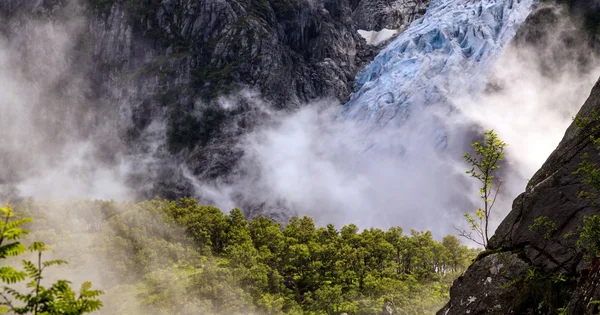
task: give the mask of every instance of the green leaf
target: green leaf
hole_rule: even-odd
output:
[[[51,250],[51,248],[46,246],[44,243],[45,242],[38,242],[40,241],[32,243],[29,247],[29,250],[32,252],[37,252]]]
[[[17,271],[14,268],[6,266],[8,267],[0,267],[0,279],[3,283],[10,284],[16,283],[25,280],[27,274],[23,272]]]
[[[53,260],[49,261],[46,261],[41,264],[45,267],[48,267],[57,265],[61,265],[68,264],[68,262],[64,260]]]

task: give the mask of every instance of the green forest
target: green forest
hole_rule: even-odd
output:
[[[98,314],[260,314],[434,314],[448,299],[449,285],[468,266],[479,251],[460,244],[456,236],[445,236],[441,242],[435,240],[430,231],[404,231],[400,226],[385,230],[374,228],[361,230],[354,223],[338,229],[332,225],[317,227],[311,217],[293,217],[284,225],[262,216],[247,220],[238,208],[226,214],[216,207],[200,205],[193,199],[185,198],[175,202],[157,199],[138,203],[123,203],[111,201],[23,201],[13,207],[15,220],[23,220],[23,226],[31,232],[20,241],[26,245],[40,240],[53,249],[44,254],[49,259],[68,261],[69,265],[53,266],[45,272],[42,283],[68,279],[77,287],[81,284],[91,298],[99,298],[103,304]],[[17,268],[23,257],[1,257]],[[88,280],[93,283],[93,288],[104,292],[90,290]]]

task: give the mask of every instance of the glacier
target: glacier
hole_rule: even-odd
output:
[[[519,27],[530,13],[534,4],[534,0],[433,0],[424,16],[415,21],[378,54],[372,63],[356,77],[355,89],[348,102],[344,106],[343,117],[371,123],[374,127],[401,126],[418,112],[423,113],[426,108],[435,107],[436,111],[431,111],[428,118],[419,115],[419,119],[429,119],[427,123],[435,126],[432,134],[437,148],[444,149],[447,145],[447,134],[443,116],[461,111],[459,107],[451,100],[466,95],[474,95],[483,91],[494,64]]]

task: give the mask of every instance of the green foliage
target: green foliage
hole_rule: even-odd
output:
[[[10,312],[16,314],[65,315],[74,315],[92,312],[98,310],[103,305],[98,298],[103,292],[98,290],[91,290],[91,282],[83,282],[78,298],[70,286],[70,281],[60,280],[48,287],[41,285],[43,271],[49,267],[67,264],[65,260],[56,260],[42,261],[42,253],[51,249],[42,242],[34,242],[27,248],[18,241],[29,232],[20,228],[24,224],[32,221],[28,218],[14,219],[14,214],[10,202],[5,207],[0,207],[0,211],[4,220],[0,225],[0,259],[5,259],[10,256],[17,256],[23,254],[27,250],[37,254],[37,263],[27,260],[22,260],[23,271],[19,271],[9,266],[0,267],[0,279],[5,285],[0,288],[0,313]],[[30,279],[26,284],[27,292],[23,293],[8,285],[12,285]]]
[[[594,192],[583,190],[579,191],[579,197],[589,199],[595,202],[594,199],[597,195],[598,188],[600,187],[600,168],[597,168],[596,164],[589,161],[590,157],[588,153],[584,153],[581,158],[583,159],[579,164],[578,169],[572,174],[583,176],[582,183],[594,189]]]
[[[518,291],[515,313],[522,314],[560,314],[562,308],[564,310],[570,299],[577,282],[576,278],[562,274],[550,274],[545,272],[540,268],[535,266],[531,266],[524,277],[515,279],[509,284],[516,287]]]
[[[233,209],[228,215],[215,207],[200,205],[193,199],[185,198],[175,202],[155,199],[137,204],[119,204],[111,202],[91,202],[78,204],[70,216],[90,229],[78,230],[72,225],[62,225],[60,218],[53,218],[41,210],[54,207],[71,208],[75,206],[27,204],[39,224],[35,230],[45,232],[46,238],[63,245],[74,239],[85,239],[90,235],[102,239],[101,246],[87,247],[80,252],[95,250],[92,256],[104,266],[103,276],[121,284],[107,290],[105,312],[112,314],[148,313],[159,314],[338,314],[363,315],[380,313],[386,301],[405,314],[434,314],[447,300],[451,283],[470,263],[478,251],[462,246],[456,236],[447,236],[439,243],[429,231],[411,231],[406,235],[401,228],[359,230],[358,226],[350,224],[338,230],[332,225],[317,227],[311,217],[293,217],[285,226],[262,216],[247,221],[239,209]]]
[[[591,216],[587,216],[583,218],[583,226],[579,228],[579,238],[577,242],[577,247],[583,250],[586,258],[591,259],[597,259],[600,252],[600,215],[595,215]],[[573,174],[583,177],[582,182],[592,191],[584,190],[580,191],[579,197],[589,199],[595,204],[596,198],[600,189],[600,169],[595,163],[590,161],[590,154],[587,152],[582,155],[582,159],[577,170]],[[600,139],[595,136],[600,130],[600,114],[593,110],[587,117],[575,116],[574,122],[579,132],[589,134],[588,138],[596,150],[600,150]]]
[[[577,242],[577,246],[583,250],[585,255],[587,259],[599,258],[600,252],[600,215],[585,216],[583,220],[583,225],[580,230],[579,240]]]
[[[503,160],[505,154],[504,149],[508,144],[500,140],[493,130],[489,130],[484,133],[485,139],[483,142],[477,141],[472,144],[475,155],[468,152],[464,154],[463,159],[473,167],[465,173],[481,182],[481,186],[479,192],[480,197],[484,202],[484,207],[476,210],[474,218],[469,212],[464,215],[468,222],[471,232],[464,230],[459,230],[459,235],[472,241],[486,248],[489,240],[488,232],[489,228],[489,221],[502,181],[495,178],[494,173],[500,167],[499,162]]]
[[[20,227],[31,220],[27,218],[19,219],[14,220],[14,213],[9,202],[5,207],[0,207],[0,214],[2,214],[2,220],[0,222],[0,259],[4,259],[11,256],[18,256],[26,251],[26,247],[18,241],[21,238],[27,234],[29,231]],[[18,271],[9,266],[2,266],[0,269],[0,279],[3,283],[12,284],[25,280],[26,276],[27,276],[25,272]]]
[[[555,274],[551,276],[551,279],[553,283],[562,283],[567,282],[567,277],[565,275],[561,274]]]
[[[583,177],[582,182],[594,191],[581,190],[578,197],[589,199],[593,202],[600,188],[600,168],[597,167],[596,163],[590,162],[590,154],[587,152],[581,156],[582,161],[579,164],[579,168],[572,174]],[[580,132],[584,132],[589,133],[589,139],[597,151],[600,150],[600,139],[594,135],[600,131],[600,115],[596,111],[592,111],[589,116],[576,116],[574,119],[574,123]]]
[[[550,240],[552,236],[557,230],[557,226],[555,222],[551,220],[546,216],[540,216],[534,220],[533,224],[529,226],[529,231],[534,231],[542,235],[546,240]]]
[[[28,234],[29,231],[20,227],[23,225],[31,221],[30,218],[14,219],[14,214],[10,202],[4,207],[0,207],[0,212],[2,220],[0,222],[0,260],[12,256],[16,256],[25,252],[27,248],[17,240]]]

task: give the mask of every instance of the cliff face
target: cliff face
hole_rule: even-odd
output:
[[[239,92],[245,89],[260,92],[260,98],[269,101],[268,110],[292,109],[317,98],[330,97],[343,101],[349,96],[356,72],[375,55],[374,48],[368,47],[356,31],[359,23],[352,18],[379,11],[381,4],[376,1],[320,0],[148,0],[144,1],[124,0],[7,0],[0,3],[0,17],[5,23],[0,28],[3,36],[16,50],[29,51],[35,46],[30,33],[31,26],[41,21],[55,25],[78,18],[83,26],[72,32],[70,40],[77,44],[69,48],[64,57],[72,61],[71,69],[86,80],[86,93],[71,112],[82,112],[95,117],[95,129],[111,129],[110,141],[106,141],[103,160],[114,160],[121,154],[143,158],[145,166],[136,169],[130,180],[142,199],[157,195],[172,197],[191,194],[192,189],[178,165],[187,165],[195,177],[202,179],[214,179],[229,173],[243,152],[235,148],[240,136],[260,122],[264,113],[253,94]],[[422,15],[428,2],[389,1],[386,5],[395,9],[377,13],[386,26],[401,25]],[[218,98],[224,95],[238,95],[225,103]],[[84,121],[81,115],[71,118],[75,121]],[[32,78],[36,76],[35,69],[28,69]],[[83,122],[79,129],[83,130],[90,126]],[[94,132],[80,131],[91,136]]]
[[[355,22],[358,29],[370,31],[379,31],[383,29],[399,29],[405,27],[416,19],[424,14],[430,1],[414,0],[351,0],[351,5],[353,9],[353,15],[352,17]]]
[[[592,158],[590,162],[599,163],[600,158],[586,130],[580,131],[572,124],[557,148],[531,180],[525,192],[515,199],[512,210],[498,228],[495,234],[490,240],[489,249],[452,286],[450,303],[437,314],[556,314],[558,308],[569,305],[569,314],[593,314],[595,306],[586,304],[592,297],[598,297],[598,287],[586,288],[598,281],[598,269],[591,269],[591,273],[580,277],[581,272],[588,269],[590,262],[584,259],[581,250],[576,246],[578,227],[583,225],[583,217],[600,213],[597,206],[587,199],[578,197],[580,191],[586,190],[581,178],[573,173],[577,170],[583,154],[588,152]],[[600,109],[600,81],[594,88],[578,115],[583,116]],[[545,216],[554,227],[533,228],[536,219]],[[557,275],[564,275],[564,280],[557,280]]]
[[[531,179],[524,192],[514,200],[512,210],[502,222],[489,242],[489,247],[452,286],[450,302],[437,314],[560,314],[596,314],[599,306],[589,302],[600,298],[599,280],[600,270],[590,259],[584,258],[584,254],[577,244],[584,217],[600,214],[599,206],[588,199],[579,197],[580,191],[590,191],[589,187],[582,184],[582,177],[573,173],[579,168],[583,154],[589,154],[591,163],[600,163],[600,157],[589,137],[598,133],[589,127],[581,129],[572,124],[567,130],[563,139],[541,168]],[[554,6],[541,5],[532,14],[517,35],[513,45],[526,46],[541,52],[552,41],[554,50],[544,52],[539,65],[543,72],[550,76],[560,69],[560,60],[577,60],[582,70],[596,57],[595,29],[587,29],[590,34],[584,34],[580,28],[565,28],[564,8],[558,9]],[[600,112],[600,80],[577,115],[581,117],[589,117],[593,111]],[[590,22],[583,18],[583,27]],[[579,10],[573,2],[572,7]]]
[[[338,96],[342,99],[348,96],[347,85],[352,81],[356,66],[361,64],[362,41],[355,31],[348,2],[343,0],[311,1],[296,0],[278,1],[237,1],[215,0],[205,1],[173,0],[167,1],[90,0],[80,3],[89,18],[89,38],[94,44],[94,56],[98,61],[126,67],[117,70],[127,71],[149,62],[148,49],[163,57],[163,62],[178,61],[186,70],[167,64],[153,65],[175,68],[177,78],[187,79],[198,95],[205,99],[231,91],[242,85],[260,89],[264,96],[279,103],[305,101],[322,96]],[[41,15],[58,17],[72,1],[33,1],[11,0],[2,4],[3,15],[10,17],[23,13],[29,18]]]

